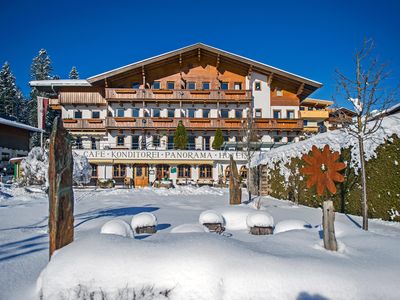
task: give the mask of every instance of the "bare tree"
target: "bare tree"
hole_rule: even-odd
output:
[[[364,145],[366,140],[373,138],[373,136],[381,127],[383,119],[385,115],[383,112],[389,108],[393,103],[398,87],[394,88],[389,88],[387,81],[389,74],[386,64],[382,64],[372,55],[374,48],[374,41],[365,39],[363,44],[360,50],[356,52],[354,60],[355,62],[355,71],[353,75],[347,76],[337,70],[338,91],[346,100],[350,102],[356,114],[352,119],[348,115],[342,114],[338,115],[339,122],[347,133],[357,138],[360,157],[360,165],[362,195],[361,200],[363,223],[363,229],[368,231],[368,211],[367,180],[365,162],[365,150]]]
[[[252,106],[246,109],[246,114],[245,118],[243,118],[242,122],[241,135],[243,139],[242,145],[244,154],[246,159],[248,169],[247,174],[247,179],[246,186],[248,193],[248,201],[251,201],[251,175],[250,177],[251,170],[250,166],[253,158],[256,153],[259,149],[259,140],[260,138],[256,129],[256,124],[254,119]]]

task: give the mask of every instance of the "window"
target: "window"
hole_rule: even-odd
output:
[[[133,108],[132,111],[132,117],[136,117],[135,118],[139,117],[139,112],[141,111],[137,108]]]
[[[277,119],[281,118],[281,111],[279,110],[274,110],[273,113],[273,118]]]
[[[210,165],[200,165],[199,168],[199,177],[202,178],[212,178],[212,166]]]
[[[234,90],[242,90],[242,83],[240,82],[235,82],[234,85]]]
[[[99,147],[98,148],[99,140],[97,139],[92,137],[91,140],[91,149],[93,150],[97,150]]]
[[[164,178],[168,178],[169,176],[169,165],[157,165],[156,168],[156,178],[159,180]]]
[[[77,136],[75,140],[75,145],[76,149],[83,149],[82,138],[79,136]]]
[[[194,82],[188,82],[187,85],[187,89],[192,90],[196,89],[196,83]]]
[[[4,152],[2,152],[2,161],[9,161],[10,157],[10,153]]]
[[[124,146],[125,142],[125,137],[123,136],[117,136],[117,146]]]
[[[136,82],[132,83],[132,88],[135,89],[139,89],[140,87],[140,83],[139,82]]]
[[[168,150],[170,150],[174,149],[174,137],[172,136],[168,136],[168,141],[167,146]]]
[[[304,120],[303,123],[304,126],[307,126],[308,124],[308,120]]]
[[[210,109],[203,109],[202,112],[202,117],[205,118],[209,118],[210,113]]]
[[[98,166],[95,164],[90,164],[92,169],[91,176],[93,178],[97,178],[98,176]]]
[[[288,143],[290,143],[294,141],[294,137],[290,136],[288,136],[287,139]]]
[[[178,110],[179,116],[180,117],[185,117],[185,110],[184,109],[180,109]]]
[[[74,118],[79,119],[83,118],[82,117],[82,112],[78,110],[76,111],[74,111]]]
[[[235,112],[235,118],[242,118],[243,112],[242,110],[238,109],[236,109]]]
[[[228,142],[229,140],[229,136],[225,134],[226,135],[223,135],[224,142]]]
[[[188,114],[186,115],[190,118],[194,118],[195,116],[195,111],[197,110],[193,109],[188,109]]]
[[[313,107],[308,107],[308,111],[312,111],[313,109]]]
[[[299,110],[302,111],[306,110],[305,109],[305,107],[301,106],[300,106]]]
[[[255,110],[255,117],[257,118],[261,118],[262,116],[262,109],[258,108],[256,109]]]
[[[150,115],[149,114],[149,110],[145,109],[143,111],[144,117],[149,117]]]
[[[168,81],[167,84],[167,89],[173,90],[175,87],[175,82],[173,81]]]
[[[124,117],[125,115],[125,110],[122,108],[117,108],[116,111],[116,117]]]
[[[145,134],[143,134],[141,138],[141,149],[147,149],[147,143]]]
[[[159,81],[154,81],[152,85],[152,89],[160,89],[161,87],[161,82]]]
[[[175,109],[168,109],[168,113],[167,111],[168,115],[169,118],[174,118],[175,116]]]
[[[191,167],[188,165],[178,165],[178,178],[191,178]]]
[[[278,88],[276,92],[276,95],[279,96],[283,96],[283,92],[282,89]]]
[[[115,164],[117,165],[113,165],[113,177],[125,177],[126,171],[126,165],[120,164]]]
[[[210,150],[210,137],[208,136],[204,136],[203,139],[203,150]]]
[[[195,142],[195,136],[190,135],[189,137],[188,135],[188,150],[195,150],[196,143]]]
[[[202,85],[202,89],[205,90],[209,90],[210,88],[210,83],[208,82],[203,82]]]
[[[100,111],[92,111],[92,117],[93,119],[97,119],[100,118]]]
[[[228,90],[229,86],[228,82],[222,82],[221,85],[221,90]]]
[[[274,142],[277,143],[282,141],[282,137],[281,136],[277,136],[275,137],[274,138]]]
[[[255,84],[254,89],[257,91],[261,91],[261,82],[260,81],[256,81]]]
[[[137,135],[132,135],[131,149],[137,150],[138,148],[139,150],[139,136]]]
[[[153,117],[157,118],[160,117],[160,109],[159,108],[155,108],[151,111],[153,111]]]
[[[221,118],[229,118],[229,110],[227,109],[221,109]]]
[[[287,110],[287,118],[290,119],[294,119],[295,117],[295,111],[293,110]]]
[[[153,146],[155,147],[159,147],[160,145],[160,137],[158,135],[154,135],[153,138]]]

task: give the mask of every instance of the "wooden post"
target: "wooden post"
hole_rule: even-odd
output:
[[[74,215],[73,217],[74,204],[72,184],[73,166],[73,160],[71,146],[68,139],[68,133],[63,126],[61,119],[57,117],[54,122],[50,138],[49,155],[49,168],[48,172],[49,180],[49,252],[50,259],[54,251],[72,242],[74,235]]]
[[[229,185],[229,194],[230,204],[232,205],[236,205],[241,204],[241,196],[242,196],[240,184],[240,178],[238,172],[236,163],[233,159],[232,154],[230,157],[230,164]]]
[[[333,251],[337,251],[337,242],[336,240],[334,227],[335,213],[334,209],[333,202],[332,200],[328,200],[323,202],[323,235],[324,245],[325,249]]]

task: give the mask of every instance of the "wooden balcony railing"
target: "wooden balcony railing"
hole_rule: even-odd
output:
[[[252,100],[252,90],[163,90],[141,89],[119,88],[106,88],[106,99],[110,102],[119,102],[140,100],[141,101],[181,101],[185,102],[202,101],[212,101],[216,102],[221,101],[235,101],[248,102]]]
[[[299,114],[300,118],[307,119],[328,119],[329,117],[329,112],[326,110],[314,110],[310,111],[306,110],[304,111],[299,111]]]
[[[219,128],[223,130],[238,130],[242,129],[242,123],[243,119],[232,119],[210,118],[205,119],[201,118],[116,118],[108,117],[106,120],[106,128],[109,129],[175,129],[181,120],[183,124],[187,129],[212,130]],[[272,130],[298,131],[303,129],[303,120],[299,119],[255,119],[255,129]]]
[[[68,130],[85,130],[100,131],[105,130],[105,120],[103,119],[64,119],[63,121],[64,127]]]

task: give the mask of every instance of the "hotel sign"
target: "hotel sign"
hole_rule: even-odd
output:
[[[170,150],[172,151],[164,150],[74,150],[77,154],[86,156],[90,160],[115,160],[113,159],[122,160],[141,160],[145,161],[158,160],[176,160],[211,161],[229,161],[231,154],[234,160],[241,161],[246,161],[246,157],[244,152],[232,151],[206,151]]]

